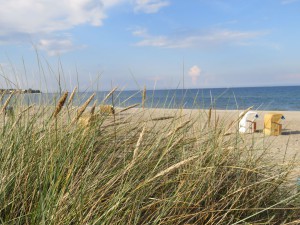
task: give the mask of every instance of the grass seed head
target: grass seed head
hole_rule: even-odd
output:
[[[113,106],[111,105],[101,105],[99,106],[100,110],[100,114],[111,115],[115,114],[115,111]]]
[[[77,87],[75,87],[72,92],[68,101],[68,105],[67,103],[68,107],[73,101],[73,99],[77,90]]]
[[[105,102],[117,89],[117,87],[116,87],[112,89],[106,96],[103,100],[102,102]]]
[[[61,110],[64,105],[66,100],[68,96],[68,92],[65,92],[60,98],[56,107],[55,111],[54,111],[52,116],[54,117],[58,117],[57,116]]]
[[[74,122],[78,120],[81,116],[89,104],[95,96],[95,93],[93,93],[86,101],[77,111],[77,115],[76,116],[72,122]]]
[[[94,115],[97,102],[96,100],[91,108],[90,113],[91,116]]]
[[[1,110],[1,113],[5,113],[7,107],[11,99],[15,93],[15,91],[11,92],[11,93],[5,102]]]

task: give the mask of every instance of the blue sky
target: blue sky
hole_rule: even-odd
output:
[[[82,88],[105,90],[115,85],[125,89],[139,89],[146,85],[148,89],[161,89],[183,87],[183,71],[185,88],[229,87],[260,86],[300,85],[300,28],[300,0],[100,0],[0,0],[1,5],[0,12],[0,78],[1,86],[42,89],[43,90],[57,90],[59,75],[64,89],[71,89],[79,83]]]

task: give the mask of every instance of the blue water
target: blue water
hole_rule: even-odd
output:
[[[284,87],[264,87],[230,88],[193,89],[162,90],[148,91],[147,90],[145,107],[166,108],[180,108],[182,107],[188,109],[206,109],[211,107],[217,109],[245,109],[251,106],[258,110],[287,111],[300,111],[300,86],[286,86]],[[142,102],[142,95],[141,91],[124,91],[120,92],[116,91],[114,95],[107,100],[108,105],[114,102],[114,105],[123,107]],[[40,102],[42,98],[42,102],[49,102],[53,101],[54,97],[58,98],[58,94],[29,94],[24,101],[33,102]],[[75,104],[82,104],[92,93],[79,93],[75,102]],[[109,92],[96,92],[96,99],[100,103],[107,94]]]
[[[252,106],[256,109],[260,110],[289,111],[296,111],[300,110],[300,86],[287,86],[283,87],[258,87],[236,88],[223,88],[201,89],[171,90],[163,90],[147,91],[146,94],[147,98],[146,103],[146,107],[173,108],[179,108],[181,107],[189,109],[205,108],[206,109],[212,107],[218,109],[244,109]],[[126,105],[130,105],[136,103],[141,103],[142,99],[142,95],[141,92],[131,91],[125,91],[121,93],[115,93],[120,95],[113,101],[118,105],[122,105],[122,101]],[[98,93],[98,97],[102,100],[105,93]],[[125,100],[131,96],[132,96],[129,100]]]

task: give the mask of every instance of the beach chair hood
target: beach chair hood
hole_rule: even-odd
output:
[[[281,119],[285,119],[284,118],[283,114],[277,113],[269,113],[271,114],[267,114],[265,115],[264,124],[266,128],[271,128],[271,123],[280,123]]]

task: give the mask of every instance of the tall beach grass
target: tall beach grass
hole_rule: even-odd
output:
[[[170,113],[157,109],[148,109],[144,107],[146,95],[143,99],[142,108],[134,108],[138,105],[115,109],[114,115],[101,113],[99,104],[92,107],[92,114],[87,108],[88,104],[94,104],[93,95],[81,106],[73,106],[72,101],[76,88],[67,101],[67,91],[52,105],[26,105],[21,100],[9,103],[14,109],[14,115],[5,114],[6,101],[1,111],[0,164],[0,223],[5,224],[251,224],[255,223],[264,224],[297,223],[300,214],[298,196],[288,177],[292,169],[292,163],[286,162],[279,165],[268,158],[270,149],[254,144],[248,145],[237,131],[228,134],[228,130],[234,128],[239,118],[230,124],[223,118],[213,119],[214,110],[199,110],[192,117],[181,110],[174,110]],[[86,118],[88,122],[81,125],[81,118]],[[115,89],[110,92],[105,101],[112,96]]]

